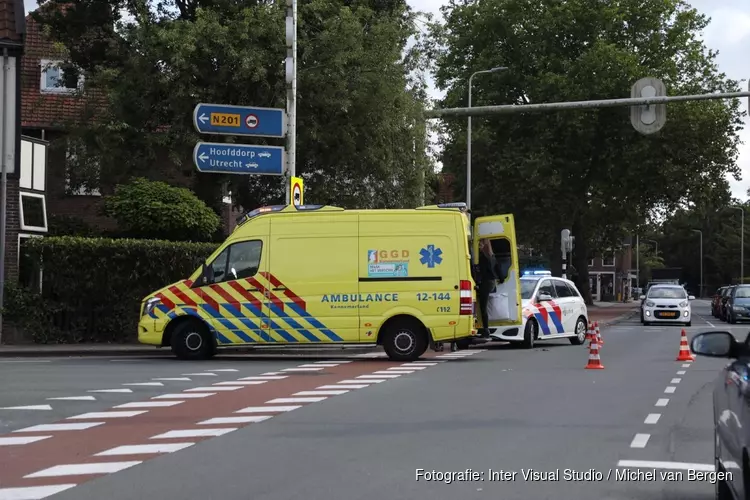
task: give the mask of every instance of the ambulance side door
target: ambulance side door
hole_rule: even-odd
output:
[[[516,235],[513,215],[509,214],[480,217],[475,219],[473,227],[472,244],[472,262],[476,267],[479,263],[479,243],[481,239],[490,239],[496,259],[504,275],[505,279],[497,284],[496,294],[500,294],[504,300],[507,296],[507,317],[491,319],[488,326],[493,327],[511,325],[520,325],[522,321],[522,305],[521,296],[520,273]]]

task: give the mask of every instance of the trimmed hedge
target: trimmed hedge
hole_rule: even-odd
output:
[[[219,245],[215,243],[175,242],[156,240],[89,238],[62,236],[31,239],[24,249],[37,262],[42,262],[43,284],[41,297],[28,291],[17,292],[7,304],[9,319],[25,330],[25,337],[41,343],[107,342],[120,343],[136,341],[140,304],[143,298],[159,288],[190,276]],[[36,303],[38,307],[28,307]]]

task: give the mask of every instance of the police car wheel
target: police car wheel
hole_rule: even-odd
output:
[[[528,319],[526,323],[524,330],[524,339],[521,344],[524,348],[528,349],[532,349],[534,346],[534,341],[536,340],[538,328],[536,320],[532,319]]]
[[[385,350],[390,359],[401,361],[410,361],[418,359],[426,351],[428,344],[426,334],[422,325],[415,320],[405,319],[400,319],[392,322],[384,333],[383,341],[382,342]]]
[[[206,359],[212,357],[215,352],[215,347],[206,326],[198,321],[184,321],[176,326],[171,336],[171,342],[172,350],[177,357],[181,359],[192,360]]]
[[[574,345],[581,345],[585,343],[586,337],[586,332],[587,328],[586,321],[582,318],[578,318],[575,329],[576,336],[570,338],[570,342]]]

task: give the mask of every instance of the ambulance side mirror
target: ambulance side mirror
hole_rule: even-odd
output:
[[[213,284],[214,280],[213,266],[209,266],[204,262],[202,266],[201,280],[204,285]]]

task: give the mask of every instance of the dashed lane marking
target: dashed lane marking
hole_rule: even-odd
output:
[[[335,389],[333,390],[341,389],[359,389],[369,387],[369,384],[337,384],[333,385],[325,385],[315,388],[320,390]]]
[[[249,407],[233,412],[235,413],[270,413],[287,412],[302,408],[302,405],[287,405],[285,406],[271,406]]]
[[[667,388],[666,386],[664,393],[671,394],[675,392],[676,391],[676,387],[672,386],[668,386]]]
[[[178,399],[187,398],[192,399],[203,398],[215,395],[217,394],[214,392],[210,393],[206,392],[200,392],[198,393],[192,393],[170,394],[165,394],[154,397],[150,399]]]
[[[74,431],[85,430],[105,424],[105,422],[82,422],[80,423],[64,423],[42,424],[26,428],[19,429],[12,432],[45,432],[68,431]]]
[[[89,390],[86,392],[95,393],[130,393],[134,392],[130,389],[124,388],[126,389],[105,389],[93,390]]]
[[[680,370],[675,373],[678,375],[685,375],[686,373],[686,371],[684,370]]]
[[[338,383],[349,384],[360,384],[364,383],[368,384],[377,383],[382,383],[388,381],[385,379],[346,379],[348,380],[343,380]]]
[[[93,456],[112,456],[133,455],[150,454],[171,453],[185,449],[195,444],[191,442],[189,443],[167,443],[140,445],[129,445],[119,446],[96,454]]]
[[[52,407],[49,405],[29,405],[25,406],[21,406],[5,407],[0,408],[0,410],[32,410],[39,411],[37,410],[47,411],[52,410]]]
[[[142,463],[142,461],[131,461],[127,462],[110,462],[82,464],[68,464],[55,466],[41,471],[24,476],[24,478],[57,477],[66,476],[74,476],[96,474],[101,474],[118,472]]]
[[[191,379],[187,377],[162,377],[160,378],[154,378],[151,380],[160,381],[191,381]]]
[[[91,412],[78,415],[70,417],[67,419],[93,419],[116,418],[129,418],[146,413],[148,411],[105,411],[101,412]]]
[[[317,361],[313,363],[318,364],[324,364],[335,363],[340,364],[351,363],[354,361],[350,360],[335,360],[331,361]]]
[[[319,390],[321,391],[313,390],[308,391],[301,391],[293,394],[293,396],[333,396],[345,394],[351,391],[347,390]]]
[[[429,367],[425,366],[417,366],[403,365],[399,367],[391,367],[386,370],[393,371],[408,370],[412,371],[417,370],[423,370]]]
[[[192,393],[197,392],[222,391],[226,392],[238,390],[243,388],[240,384],[235,386],[227,386],[199,387],[188,389],[187,388],[184,392]]]
[[[196,429],[174,430],[153,436],[149,439],[168,439],[179,438],[202,437],[215,437],[224,435],[237,430],[238,428],[205,428],[201,429]]]
[[[711,464],[689,463],[679,462],[651,461],[630,460],[620,460],[617,464],[618,467],[640,467],[652,469],[656,468],[663,469],[693,470],[700,471],[711,472],[715,470],[714,466]]]
[[[201,373],[189,373],[181,374],[184,376],[218,376],[214,373],[207,372],[203,372]]]
[[[644,448],[648,442],[650,438],[650,434],[636,434],[633,439],[630,445],[631,448]]]
[[[147,401],[143,402],[131,402],[115,406],[113,407],[118,409],[137,408],[151,408],[170,407],[186,402],[184,401]]]
[[[273,417],[270,415],[251,415],[247,416],[223,417],[212,418],[198,423],[198,425],[213,425],[236,424],[260,423]]]
[[[19,436],[17,437],[0,437],[0,446],[11,446],[28,444],[40,441],[46,439],[53,437],[51,436]]]
[[[284,372],[305,372],[320,371],[324,370],[324,367],[318,367],[300,368],[294,367],[296,368],[288,368],[281,370]]]
[[[401,376],[401,374],[379,374],[377,375],[374,374],[370,375],[362,375],[355,378],[360,379],[386,379],[397,378]]]
[[[682,368],[688,368],[692,365],[690,363],[686,363],[681,365]]]
[[[97,399],[93,396],[73,396],[69,397],[59,397],[45,398],[48,400],[75,401],[94,401]]]
[[[652,413],[647,416],[644,422],[646,424],[656,424],[659,420],[661,416],[661,414]]]
[[[677,384],[681,382],[681,378],[673,378],[670,382],[670,383],[675,384]]]
[[[121,385],[128,386],[164,386],[164,384],[160,382],[143,382],[139,383],[127,383]]]
[[[285,379],[289,377],[288,375],[267,375],[263,376],[250,376],[237,379],[240,381],[259,381],[280,380]]]
[[[57,485],[11,488],[0,488],[0,500],[40,500],[72,488],[78,485],[75,484],[61,484]]]
[[[214,370],[210,370],[213,372],[237,372],[240,370],[236,369],[218,369]]]
[[[211,385],[216,386],[237,386],[256,385],[260,385],[268,382],[265,380],[240,380],[236,381],[229,381],[219,382]]]

